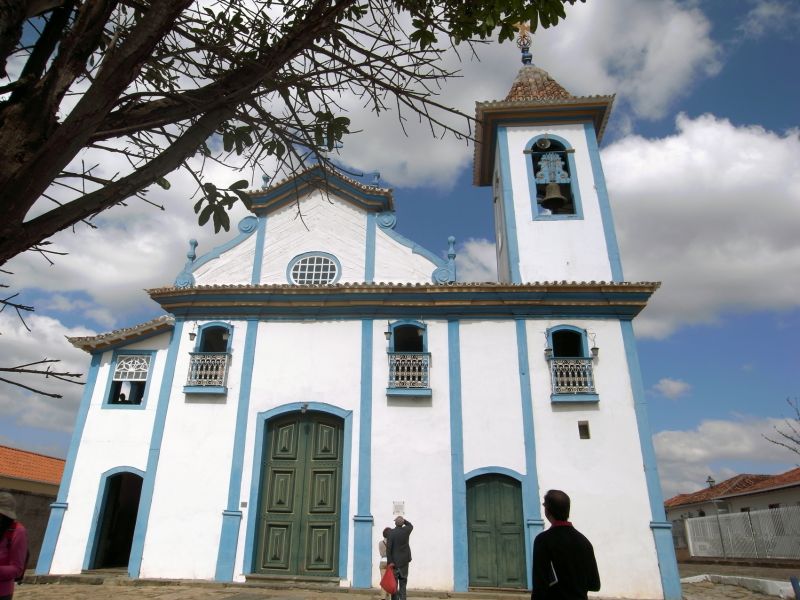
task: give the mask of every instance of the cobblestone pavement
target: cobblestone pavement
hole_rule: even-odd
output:
[[[778,600],[773,596],[769,596],[751,591],[745,588],[737,586],[717,584],[709,582],[700,582],[696,583],[682,584],[683,599],[688,600]]]
[[[244,589],[240,587],[228,587],[213,585],[122,585],[109,582],[99,585],[65,583],[43,584],[30,584],[19,586],[14,596],[15,600],[212,600],[380,600],[377,590],[372,593],[361,591],[357,592],[345,590],[325,591],[294,589],[282,590],[260,589]],[[716,584],[709,582],[683,584],[683,595],[685,600],[776,600],[775,597],[759,594],[738,586]],[[451,597],[448,593],[417,595],[411,590],[409,594],[409,600]],[[459,594],[460,598],[470,597],[466,594]],[[475,598],[486,598],[490,596],[480,595]],[[520,594],[516,598],[526,598]]]
[[[790,576],[800,576],[800,569],[768,567],[710,564],[679,563],[679,570],[681,578],[704,574],[713,574],[776,580],[788,582]]]

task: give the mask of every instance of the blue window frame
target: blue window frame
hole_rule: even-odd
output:
[[[574,150],[565,139],[553,134],[543,134],[532,138],[526,145],[525,149],[528,178],[532,209],[532,219],[537,220],[583,220],[581,199],[574,156]]]
[[[155,363],[156,350],[115,350],[113,353],[102,408],[115,409],[145,409],[149,391],[149,387]]]
[[[389,345],[388,353],[389,371],[389,376],[387,388],[387,396],[405,396],[430,397],[432,393],[430,386],[430,354],[427,350],[427,327],[423,322],[414,320],[401,320],[388,323]]]
[[[189,371],[184,389],[184,393],[195,394],[227,394],[226,386],[231,356],[231,346],[233,335],[233,325],[223,322],[209,322],[200,326],[197,332],[194,351],[190,353],[190,360]]]
[[[600,399],[595,389],[593,366],[596,349],[589,349],[587,330],[569,325],[559,325],[548,330],[546,356],[550,366],[552,388],[551,397],[552,402],[596,402]]]

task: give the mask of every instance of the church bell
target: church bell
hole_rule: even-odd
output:
[[[565,207],[568,202],[566,198],[561,195],[560,184],[553,182],[546,184],[545,194],[540,203],[544,208],[549,210],[553,213],[557,213]]]

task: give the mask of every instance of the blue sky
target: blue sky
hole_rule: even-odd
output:
[[[762,439],[791,412],[784,399],[799,396],[800,270],[800,144],[797,120],[800,83],[793,65],[800,53],[800,3],[788,0],[658,2],[622,0],[612,3],[593,0],[570,8],[567,20],[556,28],[535,34],[533,60],[575,95],[617,93],[614,112],[601,149],[627,280],[662,281],[662,287],[636,324],[640,357],[665,495],[699,489],[709,474],[719,481],[738,472],[776,473],[794,467],[800,458]],[[146,205],[116,208],[99,216],[100,231],[61,232],[52,241],[70,254],[51,267],[35,256],[18,257],[9,265],[24,302],[37,305],[30,336],[8,315],[0,315],[0,353],[22,360],[58,355],[70,369],[86,371],[89,357],[66,346],[63,336],[107,331],[158,316],[158,308],[141,290],[170,283],[183,264],[189,237],[200,239],[200,253],[225,240],[197,226],[185,197],[192,193],[188,182],[173,174],[171,191],[153,190],[153,198],[166,204],[165,214]],[[461,274],[484,281],[492,276],[494,232],[489,190],[471,187],[471,146],[449,137],[434,141],[424,127],[409,127],[409,138],[402,135],[391,112],[379,119],[359,111],[357,101],[343,101],[361,134],[346,139],[340,161],[363,171],[380,170],[383,184],[394,188],[399,232],[436,252],[445,252],[447,235],[457,236]],[[47,400],[0,386],[0,443],[64,456],[81,390],[66,389],[64,400]],[[519,53],[513,45],[490,45],[479,50],[482,62],[449,60],[464,73],[443,90],[443,100],[472,115],[475,100],[503,99],[519,68]],[[209,176],[232,182],[242,176],[216,168]]]

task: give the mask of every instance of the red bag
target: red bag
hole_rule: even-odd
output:
[[[389,564],[380,582],[380,587],[384,590],[389,594],[393,595],[397,593],[397,581],[394,574],[394,564]]]

